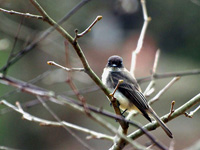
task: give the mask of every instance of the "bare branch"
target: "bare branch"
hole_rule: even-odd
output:
[[[23,16],[27,18],[29,18],[42,19],[43,21],[43,16],[36,15],[28,13],[24,13],[11,10],[7,10],[2,8],[0,8],[0,11],[7,13],[11,15],[18,15]]]

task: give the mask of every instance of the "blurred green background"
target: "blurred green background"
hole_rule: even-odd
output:
[[[161,48],[161,54],[157,72],[162,73],[166,72],[185,71],[200,68],[200,6],[200,0],[178,0],[174,1],[170,0],[163,1],[151,0],[147,0],[147,11],[152,20],[149,24],[145,37],[142,52],[138,55],[135,76],[138,78],[150,75],[156,50]],[[79,42],[91,66],[100,78],[108,57],[114,54],[122,56],[126,67],[130,69],[131,53],[136,47],[138,38],[143,24],[143,16],[140,2],[136,0],[112,0],[108,1],[92,0],[83,7],[66,21],[62,26],[74,37],[74,29],[78,29],[80,32],[87,28],[97,15],[102,15],[103,19],[96,24],[89,33],[79,40]],[[61,70],[46,64],[47,60],[52,60],[65,66],[66,62],[64,39],[61,35],[54,31],[34,49],[8,69],[8,75],[24,81],[28,81],[49,70],[52,71],[46,76],[34,84],[60,94],[65,94],[72,97],[70,88],[66,82],[67,77],[67,73]],[[59,149],[84,149],[69,133],[62,128],[46,127],[40,127],[38,124],[22,120],[20,115],[15,112],[11,112],[3,113],[6,107],[0,106],[1,110],[0,121],[0,145],[21,149],[35,150],[36,149],[46,149],[50,150]],[[183,77],[174,85],[152,106],[159,115],[161,116],[169,112],[170,106],[172,100],[176,101],[175,108],[180,106],[199,93],[200,89],[200,75],[194,75],[192,76]],[[181,116],[167,124],[173,133],[175,138],[175,150],[186,148],[194,144],[200,137],[200,112],[197,112],[192,119]],[[21,16],[11,15],[0,12],[0,67],[5,65],[11,51],[18,28],[22,18]],[[15,47],[15,52],[20,51],[45,31],[50,26],[41,20],[25,18],[22,24],[17,43]],[[109,134],[109,132],[80,113],[68,107],[47,103],[61,119],[101,132]],[[50,0],[37,0],[51,17],[57,21],[73,8],[77,4],[81,1],[77,0],[62,0],[58,1]],[[22,92],[6,95],[15,88],[0,84],[0,97],[14,104],[17,101],[24,103],[36,99],[36,97]],[[29,1],[25,0],[16,1],[10,0],[0,0],[0,7],[10,10],[39,14]],[[100,107],[113,112],[113,109],[102,92],[98,90],[84,95],[88,103],[95,106]],[[73,73],[73,78],[78,88],[83,89],[88,88],[93,89],[95,84],[85,73]],[[75,131],[75,132],[90,145],[100,150],[109,148],[112,143],[102,140],[85,140],[85,134]],[[55,119],[40,105],[38,105],[26,110],[26,111],[36,116],[51,120]],[[152,132],[163,144],[169,146],[170,140],[159,127],[157,130]],[[73,48],[69,47],[70,60],[73,67],[81,67],[82,65]],[[156,80],[156,92],[150,97],[152,97],[169,82],[171,78]],[[143,124],[147,123],[143,116],[139,115],[134,119]],[[142,137],[137,140],[143,144],[148,142],[147,137]],[[118,123],[113,120],[104,118],[117,127]],[[148,84],[144,82],[141,86],[143,91]],[[136,130],[131,127],[129,131]]]

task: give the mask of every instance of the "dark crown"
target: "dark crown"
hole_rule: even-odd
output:
[[[123,60],[120,56],[114,55],[110,57],[109,57],[107,65],[107,67],[114,67],[123,68]]]

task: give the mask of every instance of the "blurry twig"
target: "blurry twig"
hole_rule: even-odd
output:
[[[200,109],[200,104],[197,108],[192,111],[190,111],[190,113],[185,112],[185,116],[191,118],[192,118],[195,113]]]
[[[169,150],[174,150],[175,141],[173,140],[171,140],[169,148]]]
[[[43,20],[44,19],[43,16],[36,15],[28,13],[24,13],[11,10],[7,10],[2,8],[0,8],[0,11],[7,13],[11,15],[18,15],[23,16],[27,18],[28,18],[42,19]]]
[[[180,79],[180,77],[174,77],[165,87],[156,94],[156,96],[155,96],[151,99],[150,99],[148,103],[151,105],[153,103],[159,99],[161,95],[169,89],[174,83]]]
[[[158,64],[158,62],[160,54],[160,50],[158,49],[156,52],[154,63],[152,71],[151,81],[144,92],[145,97],[146,96],[150,95],[148,94],[150,90],[151,92],[153,88],[154,89],[153,87],[155,83],[154,76],[154,75],[156,72]]]
[[[148,25],[151,20],[150,16],[149,18],[148,16],[146,6],[146,2],[145,0],[141,0],[141,2],[143,13],[144,22],[140,35],[140,37],[139,37],[136,49],[132,52],[131,65],[130,72],[133,76],[134,74],[136,62],[136,57],[139,52],[140,52],[143,45],[143,42],[146,31]]]
[[[167,78],[180,76],[181,77],[183,76],[196,75],[200,74],[200,69],[197,69],[188,71],[176,72],[171,72],[167,73],[169,72],[163,73],[155,73],[154,75],[154,79],[158,79]],[[145,77],[137,79],[137,82],[140,83],[146,82],[151,80],[151,76],[147,76],[149,77]]]
[[[0,150],[20,150],[18,149],[12,148],[5,146],[0,145]]]
[[[120,84],[123,83],[123,80],[119,80],[114,90],[110,95],[114,98],[114,94],[115,94]]]

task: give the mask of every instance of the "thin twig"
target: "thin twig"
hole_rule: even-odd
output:
[[[114,90],[110,95],[113,97],[114,97],[114,95],[116,92],[120,84],[123,83],[123,80],[119,80]]]
[[[91,31],[92,27],[99,21],[102,19],[102,16],[97,16],[95,20],[92,22],[90,26],[81,33],[78,34],[78,30],[76,28],[75,33],[74,43],[75,42],[76,42],[78,38],[82,37],[86,34]]]
[[[84,71],[86,70],[83,68],[67,68],[59,64],[54,62],[55,61],[48,61],[47,64],[49,65],[53,65],[63,69],[66,71],[70,72],[77,71],[81,71],[79,72]]]
[[[149,103],[150,105],[159,99],[162,94],[164,94],[164,92],[166,92],[174,83],[180,79],[180,77],[174,77],[164,88],[157,93],[157,95],[153,97],[153,98],[149,100]]]
[[[43,16],[36,15],[28,13],[26,13],[19,12],[12,10],[8,10],[1,8],[0,7],[0,11],[7,13],[11,15],[18,15],[23,16],[27,18],[28,18],[42,19],[43,21]]]
[[[156,72],[157,68],[160,55],[160,51],[159,48],[156,52],[155,57],[153,68],[152,70],[151,81],[144,92],[145,97],[146,96],[148,92],[148,96],[149,95],[149,91],[152,91],[152,89],[155,84],[154,75]]]
[[[179,77],[193,75],[198,75],[200,74],[200,70],[198,69],[194,69],[196,70],[185,71],[177,72],[173,72],[159,73],[155,73],[154,75],[154,79],[160,79],[174,77],[181,76]],[[149,77],[145,77],[139,78],[138,77],[137,82],[140,83],[146,82],[151,80],[151,76],[147,76]]]
[[[172,101],[171,104],[170,112],[168,118],[169,119],[174,112],[174,109],[175,101]]]

